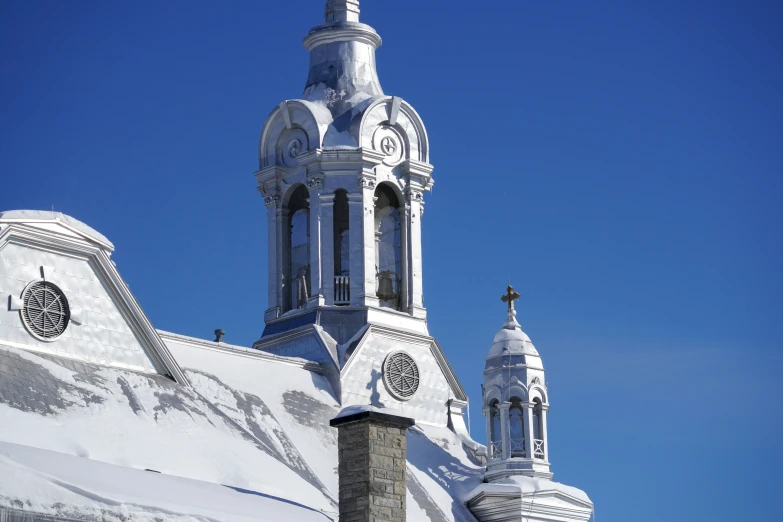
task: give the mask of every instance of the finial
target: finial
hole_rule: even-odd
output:
[[[325,9],[325,19],[326,23],[339,22],[359,22],[359,0],[328,0]]]
[[[504,325],[504,328],[509,329],[515,329],[520,327],[520,326],[516,319],[516,311],[514,308],[514,301],[520,298],[520,294],[516,292],[510,283],[510,279],[506,290],[506,294],[501,297],[501,301],[508,303],[507,321]]]

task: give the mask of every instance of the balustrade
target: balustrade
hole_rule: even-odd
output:
[[[350,276],[335,276],[334,283],[334,305],[350,305]]]

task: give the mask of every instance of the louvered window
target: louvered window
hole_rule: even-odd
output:
[[[47,281],[34,281],[23,292],[23,306],[21,312],[23,322],[28,331],[35,337],[41,340],[50,341],[58,337],[65,331],[70,319],[70,311],[66,297],[59,287]]]

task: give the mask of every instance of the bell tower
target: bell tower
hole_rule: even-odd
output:
[[[401,98],[384,94],[375,68],[375,53],[382,40],[372,27],[360,22],[358,0],[329,0],[325,6],[324,23],[310,30],[303,42],[310,54],[309,71],[301,98],[282,101],[271,113],[264,124],[259,147],[259,170],[254,174],[267,209],[268,251],[268,295],[264,318],[267,325],[265,335],[314,321],[328,329],[332,321],[345,325],[347,312],[365,311],[365,321],[389,323],[426,334],[426,313],[423,302],[421,225],[423,194],[433,186],[427,136],[423,123],[412,107]]]

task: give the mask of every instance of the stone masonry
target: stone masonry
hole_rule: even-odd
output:
[[[330,424],[338,428],[339,516],[340,522],[405,522],[406,515],[406,430],[415,423],[413,419],[372,411],[361,412],[333,419]]]

